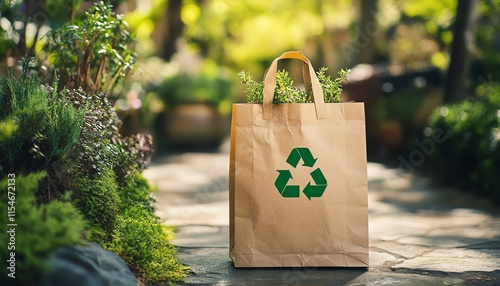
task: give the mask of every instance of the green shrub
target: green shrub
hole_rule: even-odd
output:
[[[105,170],[111,169],[115,172],[117,183],[122,186],[139,171],[139,173],[145,168],[145,163],[149,158],[153,152],[152,145],[152,136],[145,134],[137,134],[126,137],[121,136],[119,132],[121,125],[121,121],[118,117],[112,104],[104,93],[94,94],[89,94],[80,89],[68,92],[67,96],[76,108],[81,108],[86,110],[83,120],[83,127],[78,141],[75,145],[69,157],[77,164],[77,168],[76,172],[81,173],[85,177],[94,178],[102,175]]]
[[[500,202],[500,163],[500,83],[489,83],[479,87],[477,91],[478,98],[474,100],[467,100],[461,103],[440,107],[431,118],[429,137],[444,130],[447,139],[442,143],[436,145],[436,151],[432,154],[433,162],[438,174],[442,175],[447,182],[457,183],[465,189],[470,189],[482,195],[489,196]]]
[[[114,169],[119,163],[116,158],[120,151],[118,144],[113,144],[112,139],[119,136],[118,130],[120,126],[120,122],[112,105],[104,94],[89,94],[80,89],[69,91],[68,96],[73,103],[78,108],[87,108],[83,121],[83,125],[79,140],[70,154],[71,159],[77,162],[77,172],[85,177],[94,178],[103,175],[105,170]]]
[[[48,34],[47,49],[53,56],[50,61],[53,69],[60,74],[62,83],[69,88],[81,88],[88,93],[104,93],[111,96],[115,87],[126,78],[129,72],[135,68],[135,61],[136,53],[130,48],[133,38],[128,31],[128,24],[122,19],[122,15],[118,15],[112,10],[112,6],[101,1],[93,6],[91,11],[86,12],[82,21],[74,21],[52,31]]]
[[[122,256],[142,279],[148,281],[160,281],[164,280],[177,281],[185,277],[188,267],[181,264],[175,259],[176,249],[167,241],[168,235],[165,227],[158,223],[155,217],[152,216],[147,208],[139,205],[134,205],[125,209],[124,213],[118,216],[112,243],[108,245],[109,249],[117,253]]]
[[[16,264],[16,285],[36,285],[45,274],[50,264],[50,255],[58,247],[76,244],[82,242],[81,235],[85,225],[83,218],[76,208],[70,203],[55,200],[47,204],[37,204],[35,194],[38,190],[38,182],[45,177],[45,173],[33,173],[28,175],[15,177],[15,222],[8,221],[7,207],[1,207],[0,223],[2,230],[0,234],[0,255],[4,265],[11,252],[7,247],[10,238],[7,234],[8,223],[16,223],[15,232],[15,250]],[[8,196],[13,196],[7,192],[8,181],[5,179],[0,182],[0,201],[7,206]],[[0,267],[0,279],[11,279],[6,275],[9,273],[6,267]],[[0,282],[0,284],[7,285],[9,280]]]
[[[80,133],[84,110],[77,110],[66,98],[65,92],[57,93],[57,81],[53,82],[56,88],[52,88],[42,85],[39,79],[35,76],[16,78],[12,76],[1,77],[0,84],[0,121],[13,121],[17,126],[17,131],[12,133],[8,138],[0,142],[0,150],[5,156],[0,156],[0,176],[8,172],[23,173],[28,173],[48,169],[48,167],[64,158],[69,152],[79,137]]]

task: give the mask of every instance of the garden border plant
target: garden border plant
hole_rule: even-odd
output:
[[[91,81],[79,81],[81,73],[74,73],[78,66],[74,61],[54,62],[51,70],[62,73],[60,82],[57,76],[51,85],[43,84],[36,73],[29,69],[29,60],[24,61],[24,69],[20,79],[10,75],[2,78],[0,82],[0,139],[0,174],[2,178],[13,172],[23,181],[38,180],[39,184],[29,183],[35,196],[31,200],[28,193],[19,193],[19,200],[36,206],[31,212],[41,209],[45,215],[29,216],[33,225],[40,225],[40,229],[47,229],[47,236],[56,229],[52,224],[54,219],[58,219],[61,226],[73,223],[65,232],[57,231],[62,237],[45,242],[44,255],[58,247],[80,242],[74,236],[95,242],[123,257],[140,281],[145,283],[180,280],[185,277],[188,267],[181,264],[175,259],[175,248],[167,241],[172,232],[162,225],[154,214],[152,188],[141,173],[152,151],[152,136],[140,134],[124,137],[119,132],[121,122],[116,113],[111,99],[113,89],[133,66],[133,51],[127,49],[132,39],[125,29],[126,25],[109,7],[102,2],[95,5],[82,21],[72,23],[73,27],[64,26],[51,32],[51,36],[60,39],[59,35],[80,29],[78,23],[83,23],[89,34],[103,32],[91,25],[111,23],[113,27],[119,27],[126,37],[114,39],[112,44],[109,38],[100,39],[92,38],[96,42],[82,46],[81,42],[66,42],[64,48],[68,57],[79,56],[75,53],[112,56],[120,61],[115,62],[110,58],[96,58],[88,61]],[[18,268],[26,278],[23,285],[32,285],[30,281],[39,279],[47,269],[41,269],[36,257],[26,258],[25,268]],[[40,231],[26,236],[43,241],[46,235]],[[129,57],[121,59],[115,45],[125,51]],[[26,244],[26,252],[38,248],[37,244]],[[48,211],[53,207],[57,207],[68,216],[60,216],[57,211]],[[19,217],[26,216],[28,211],[23,209]],[[103,20],[93,22],[88,19],[98,18]],[[102,47],[111,48],[100,53]]]

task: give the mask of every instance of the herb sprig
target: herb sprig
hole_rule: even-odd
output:
[[[286,70],[278,70],[276,76],[276,86],[273,101],[274,104],[287,103],[306,103],[311,102],[312,93],[310,89],[305,90],[305,91],[293,86],[293,81]],[[339,77],[332,80],[330,76],[326,75],[328,68],[323,67],[316,73],[323,91],[325,103],[336,103],[340,102],[340,95],[342,91],[342,83],[347,79],[347,75],[350,73],[350,69],[341,69],[338,73]],[[263,95],[264,83],[253,80],[252,77],[248,71],[241,71],[239,75],[241,82],[247,86],[246,91],[248,103],[263,103]]]

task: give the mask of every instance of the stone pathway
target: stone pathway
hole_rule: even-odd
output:
[[[184,285],[287,285],[291,284],[320,285],[500,285],[500,208],[478,198],[451,190],[438,190],[425,179],[399,172],[376,163],[368,163],[370,243],[370,269],[315,268],[235,269],[228,255],[229,222],[228,185],[228,146],[223,146],[218,153],[193,153],[171,154],[157,157],[144,174],[157,188],[157,214],[166,225],[176,226],[177,230],[173,243],[179,247],[178,259],[191,267],[192,274],[184,280]]]

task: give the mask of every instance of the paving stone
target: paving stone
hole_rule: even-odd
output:
[[[422,255],[427,252],[431,251],[433,248],[414,245],[407,245],[396,243],[392,241],[376,241],[370,240],[370,249],[391,254],[391,256],[400,258],[407,259]],[[370,256],[372,253],[370,251]]]
[[[207,154],[203,153],[187,153],[179,155],[168,156],[157,159],[152,166],[144,171],[144,175],[158,191],[155,194],[157,211],[156,213],[165,224],[176,226],[188,224],[195,224],[202,225],[206,224],[227,226],[229,222],[228,203],[228,155],[224,153]]]
[[[493,250],[483,251],[475,249],[467,249],[453,248],[451,249],[437,249],[416,258],[405,260],[403,262],[392,267],[394,269],[408,269],[424,271],[437,271],[451,273],[474,272],[492,272],[500,270],[500,250]]]
[[[206,204],[194,204],[171,206],[167,208],[162,207],[162,210],[157,211],[157,215],[161,218],[163,223],[167,225],[179,226],[184,225],[206,225],[206,224],[219,226],[228,225],[229,219],[229,212],[227,208],[227,201],[220,201]]]
[[[373,247],[370,247],[369,258],[369,266],[370,264],[372,268],[381,268],[390,267],[395,264],[398,260],[398,257],[394,255],[390,254],[386,251],[378,249],[374,249]]]
[[[175,237],[172,241],[176,246],[185,247],[214,247],[227,248],[229,245],[229,226],[215,226],[193,225],[189,226],[182,226],[178,227],[176,232]]]

